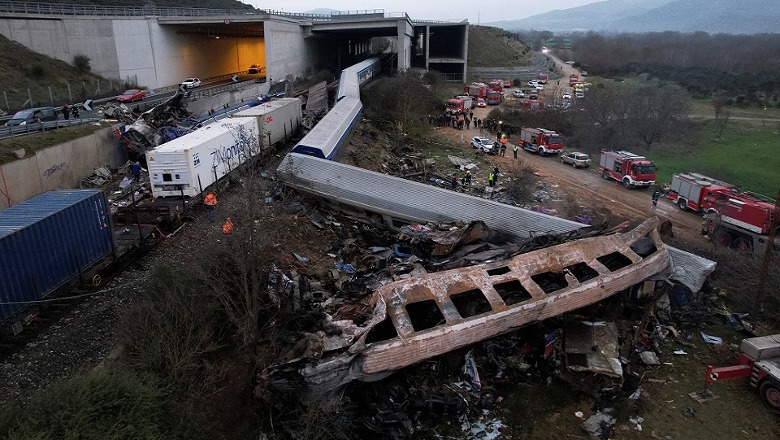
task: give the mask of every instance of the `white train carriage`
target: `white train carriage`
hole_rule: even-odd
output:
[[[324,118],[308,133],[302,139],[293,149],[293,152],[331,160],[335,159],[342,145],[348,142],[352,131],[359,120],[362,113],[362,102],[356,98],[347,97],[338,102]]]
[[[336,98],[337,102],[346,97],[360,98],[360,87],[367,83],[377,75],[381,69],[381,62],[379,58],[370,58],[347,68],[343,70],[340,79]]]
[[[200,194],[203,190],[234,170],[241,164],[261,151],[257,117],[225,119],[208,125],[166,143],[155,149],[146,151],[146,157],[153,197],[184,196],[194,197]]]
[[[536,212],[446,189],[368,170],[341,163],[314,158],[299,154],[291,153],[286,156],[277,169],[277,175],[288,185],[344,205],[363,210],[371,214],[379,214],[387,224],[393,227],[399,227],[409,223],[418,223],[461,220],[466,221],[481,220],[494,230],[516,238],[528,238],[534,233],[565,233],[589,226],[577,222]]]

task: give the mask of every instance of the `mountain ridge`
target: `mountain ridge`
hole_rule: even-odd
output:
[[[546,30],[557,32],[591,31],[617,33],[628,32],[640,33],[672,31],[741,34],[780,33],[780,9],[777,4],[777,0],[752,0],[748,2],[741,0],[607,0],[564,10],[556,10],[517,20],[505,20],[483,24],[511,31]]]

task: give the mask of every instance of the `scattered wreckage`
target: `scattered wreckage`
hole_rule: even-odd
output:
[[[671,257],[657,232],[658,220],[654,216],[629,232],[580,239],[517,255],[510,259],[432,273],[424,273],[380,286],[357,304],[345,305],[333,314],[327,314],[320,331],[307,333],[280,363],[267,368],[260,374],[255,392],[258,397],[269,399],[272,395],[292,392],[303,401],[321,401],[337,395],[342,387],[353,380],[376,381],[412,364],[596,303],[670,269]]]

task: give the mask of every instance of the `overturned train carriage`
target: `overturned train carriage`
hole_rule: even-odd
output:
[[[587,225],[446,189],[302,154],[290,153],[282,161],[275,172],[285,183],[295,188],[326,199],[348,209],[361,211],[368,216],[380,216],[389,226],[397,228],[413,223],[463,221],[483,221],[493,230],[506,235],[511,239],[526,239],[538,233],[565,233],[588,227]]]
[[[429,274],[388,284],[375,291],[370,298],[370,314],[361,326],[350,320],[330,320],[326,331],[310,336],[307,350],[295,360],[269,368],[263,374],[256,393],[261,397],[267,392],[289,387],[292,382],[299,382],[295,388],[306,399],[319,399],[353,380],[378,380],[403,367],[600,301],[669,268],[671,258],[657,231],[658,219],[653,217],[628,233],[582,239],[516,256],[510,260]]]

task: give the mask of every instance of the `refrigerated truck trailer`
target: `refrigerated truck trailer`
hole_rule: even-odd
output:
[[[231,172],[248,159],[260,153],[262,149],[259,139],[258,119],[254,117],[233,117],[216,122],[168,142],[152,150],[145,151],[153,197],[196,197],[208,187]]]
[[[276,143],[287,138],[293,133],[300,128],[302,117],[302,103],[300,99],[296,98],[281,98],[276,100],[266,102],[256,106],[235,113],[230,116],[234,118],[251,117],[257,119],[259,132],[261,140],[261,144],[263,148],[267,148]]]

